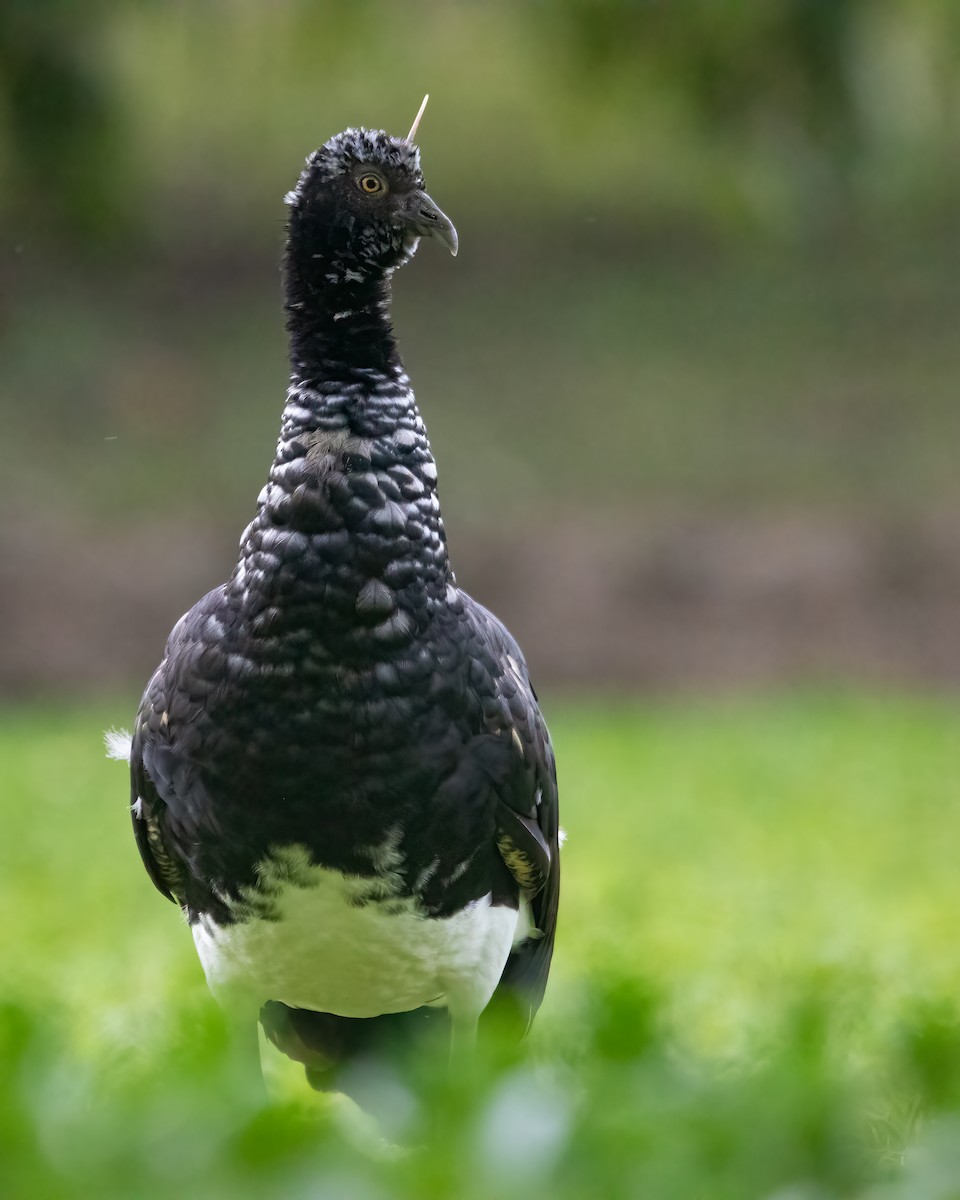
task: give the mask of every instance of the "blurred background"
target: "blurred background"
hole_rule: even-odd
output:
[[[309,150],[351,123],[405,133],[425,90],[433,97],[419,135],[429,189],[461,232],[456,262],[428,243],[395,284],[399,340],[434,442],[448,532],[460,583],[499,612],[521,640],[538,681],[594,689],[720,688],[821,680],[944,685],[960,681],[959,289],[960,8],[947,0],[784,0],[776,5],[626,0],[500,2],[209,3],[5,0],[0,10],[0,607],[0,687],[8,698],[140,687],[175,617],[227,574],[272,456],[287,375],[279,273],[285,194]]]
[[[487,0],[85,0],[0,0],[0,913],[0,1124],[3,1184],[15,1196],[328,1198],[708,1196],[717,1200],[947,1200],[960,1178],[960,996],[957,760],[960,668],[960,6],[952,0]],[[241,1090],[186,930],[146,879],[130,838],[126,773],[103,757],[99,731],[128,723],[176,617],[228,574],[274,452],[287,375],[279,267],[287,192],[309,151],[349,124],[406,132],[425,91],[432,95],[419,135],[429,190],[461,234],[457,260],[429,242],[395,281],[395,324],[439,463],[441,498],[459,582],[506,620],[526,651],[557,746],[566,843],[558,949],[546,1002],[526,1047],[483,1056],[472,1080],[418,1062],[409,1077],[386,1080],[396,1136],[427,1153],[360,1166],[341,1138]]]

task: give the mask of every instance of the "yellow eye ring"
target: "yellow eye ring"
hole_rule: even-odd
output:
[[[361,176],[358,180],[358,186],[365,194],[372,195],[376,194],[384,190],[384,184],[381,178],[374,174],[369,173]]]

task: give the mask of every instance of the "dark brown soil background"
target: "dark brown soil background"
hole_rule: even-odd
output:
[[[960,525],[947,516],[898,521],[803,515],[747,518],[642,514],[629,526],[620,513],[619,524],[597,518],[557,522],[513,536],[507,530],[460,534],[451,541],[460,584],[503,617],[522,643],[536,678],[548,685],[647,690],[736,687],[836,681],[908,686],[960,684]],[[76,693],[143,682],[158,660],[166,634],[179,614],[230,571],[239,530],[193,521],[181,524],[142,524],[111,536],[100,529],[6,525],[0,534],[0,587],[4,610],[0,663],[0,687],[10,700],[34,693]]]

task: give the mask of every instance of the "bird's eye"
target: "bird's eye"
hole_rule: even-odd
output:
[[[361,176],[358,181],[358,185],[363,192],[370,195],[376,194],[384,190],[384,184],[381,178],[377,175],[368,173]]]

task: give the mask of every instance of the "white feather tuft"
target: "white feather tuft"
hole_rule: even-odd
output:
[[[107,757],[118,761],[129,762],[132,748],[132,736],[127,730],[109,729],[104,734],[104,741]]]
[[[561,848],[564,845],[567,839],[567,833],[565,829],[561,827],[558,831],[558,844]]]

